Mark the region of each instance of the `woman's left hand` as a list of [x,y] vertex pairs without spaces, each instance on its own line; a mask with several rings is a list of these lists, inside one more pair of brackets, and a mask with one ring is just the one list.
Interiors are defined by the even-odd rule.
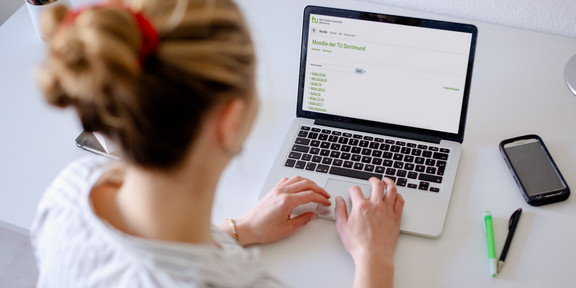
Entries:
[[299,215],[291,218],[292,211],[298,206],[312,202],[327,206],[331,205],[329,200],[330,196],[327,192],[312,181],[302,177],[297,176],[290,178],[284,178],[274,186],[274,188],[263,198],[247,213],[243,216],[235,221],[237,227],[238,239],[240,245],[247,245],[257,243],[267,243],[275,241],[287,236],[317,217],[317,215],[310,212]]

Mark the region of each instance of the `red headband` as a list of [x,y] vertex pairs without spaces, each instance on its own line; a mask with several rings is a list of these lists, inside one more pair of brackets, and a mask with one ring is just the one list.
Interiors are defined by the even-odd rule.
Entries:
[[[151,55],[155,54],[158,48],[159,42],[159,36],[156,30],[150,21],[140,12],[136,12],[128,8],[122,6],[118,6],[123,8],[132,13],[136,20],[140,31],[142,36],[142,42],[139,53],[139,60],[141,65],[143,66],[146,59]],[[110,4],[100,5],[86,7],[78,10],[73,11],[69,11],[63,20],[61,24],[67,25],[74,22],[78,15],[87,10],[90,9],[106,6],[110,6]]]

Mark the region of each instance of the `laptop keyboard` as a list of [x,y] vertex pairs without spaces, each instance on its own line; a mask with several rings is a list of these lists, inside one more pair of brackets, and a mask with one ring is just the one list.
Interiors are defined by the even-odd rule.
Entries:
[[373,176],[381,179],[385,177],[393,179],[397,186],[433,192],[439,192],[450,151],[449,149],[431,145],[425,145],[402,141],[342,132],[334,130],[302,126],[285,162],[285,166],[293,168],[367,180]]

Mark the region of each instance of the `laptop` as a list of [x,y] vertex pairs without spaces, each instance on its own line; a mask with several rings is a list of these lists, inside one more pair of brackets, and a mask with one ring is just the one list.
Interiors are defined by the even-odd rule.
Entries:
[[[374,13],[313,6],[307,6],[304,11],[299,80],[296,115],[262,190],[260,199],[283,177],[301,176],[312,180],[332,195],[331,202],[339,195],[346,199],[350,211],[349,188],[357,184],[367,198],[370,194],[369,177],[388,177],[394,180],[405,201],[401,232],[435,238],[442,233],[456,175],[464,134],[477,35],[477,29],[473,25]],[[323,218],[334,219],[334,205],[328,207],[311,203],[296,208],[293,213],[314,212]]]

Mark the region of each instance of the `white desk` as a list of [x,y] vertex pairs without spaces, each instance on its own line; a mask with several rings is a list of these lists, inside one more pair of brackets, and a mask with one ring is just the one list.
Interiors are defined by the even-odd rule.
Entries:
[[[537,208],[531,207],[524,202],[498,151],[497,144],[504,138],[531,133],[539,134],[543,138],[570,186],[576,190],[576,97],[571,94],[563,81],[564,64],[576,53],[576,40],[479,23],[469,22],[478,26],[479,34],[465,140],[458,175],[443,234],[437,239],[428,239],[407,235],[400,236],[396,253],[396,287],[572,287],[576,281],[574,260],[576,256],[576,203],[573,196],[565,202]],[[63,113],[47,107],[43,102],[29,72],[43,56],[42,45],[31,26],[27,11],[20,9],[0,30],[0,76],[1,82],[0,129],[3,133],[0,149],[3,153],[0,163],[0,220],[25,230],[30,225],[37,202],[43,189],[65,164],[86,153],[74,146],[73,140],[81,130],[70,111]],[[259,58],[259,89],[262,102],[260,115],[243,154],[227,169],[219,187],[213,218],[216,223],[227,217],[238,217],[253,205],[295,111],[302,11],[307,3],[412,16],[452,20],[448,18],[357,1],[329,0],[311,2],[302,0],[281,1],[239,0],[252,27]],[[332,221],[317,220],[291,236],[276,243],[260,246],[264,263],[276,275],[295,287],[351,287],[354,266],[339,240]],[[489,277],[481,218],[483,211],[492,210],[495,220],[496,245],[498,255],[506,238],[508,217],[518,206],[525,210],[503,271],[495,280]]]

